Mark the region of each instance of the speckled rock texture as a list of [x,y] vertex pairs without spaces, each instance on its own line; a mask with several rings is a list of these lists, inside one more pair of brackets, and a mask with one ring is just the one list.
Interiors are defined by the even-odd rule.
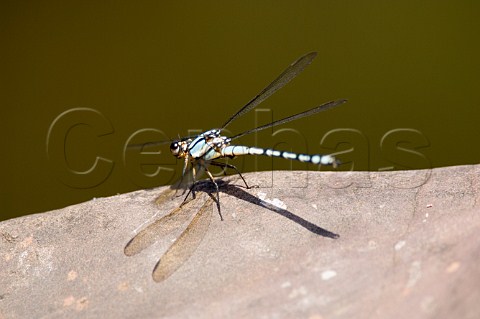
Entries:
[[[480,164],[418,171],[376,172],[266,172],[245,174],[245,178],[257,188],[245,189],[236,177],[225,178],[220,184],[221,219],[214,201],[209,196],[212,187],[200,185],[196,199],[176,211],[180,218],[168,228],[155,221],[175,210],[182,202],[183,197],[170,196],[170,187],[163,187],[98,199],[57,210],[0,222],[0,318],[473,318],[480,318],[480,199]],[[175,266],[173,271],[155,282],[151,273],[162,256]],[[135,237],[146,244],[134,254],[124,247]],[[154,230],[147,239],[137,235],[145,229]],[[199,226],[182,233],[196,217]],[[155,201],[162,194],[165,198],[158,205]],[[169,247],[182,247],[172,254]]]

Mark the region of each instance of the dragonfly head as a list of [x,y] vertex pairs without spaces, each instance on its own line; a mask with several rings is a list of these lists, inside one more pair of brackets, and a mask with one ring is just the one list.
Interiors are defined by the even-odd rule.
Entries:
[[178,141],[173,141],[170,145],[170,150],[173,155],[178,158],[184,158],[186,155],[187,150],[188,146],[188,141],[186,140],[182,140]]

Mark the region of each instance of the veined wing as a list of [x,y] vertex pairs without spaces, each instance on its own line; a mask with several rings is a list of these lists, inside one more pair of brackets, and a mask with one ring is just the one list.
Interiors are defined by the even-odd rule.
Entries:
[[[170,213],[155,221],[139,232],[136,236],[131,239],[125,247],[124,250],[125,255],[130,256],[137,254],[157,241],[159,238],[164,236],[179,228],[191,218],[192,214],[190,207],[194,201],[187,202],[182,206],[173,209]],[[168,195],[173,190],[169,189],[165,191]]]
[[339,105],[344,103],[348,100],[344,99],[328,102],[301,113],[296,114],[286,118],[269,123],[241,133],[231,137],[231,140],[250,134],[256,132],[292,121],[305,117],[321,112]]
[[213,199],[209,197],[200,209],[189,225],[161,258],[156,265],[152,274],[154,281],[159,282],[165,279],[175,272],[193,253],[197,248],[201,242],[207,231],[211,220]]
[[165,145],[173,142],[169,140],[165,140],[167,141],[156,141],[148,142],[144,143],[132,144],[127,145],[126,150],[143,150],[143,148],[146,148],[156,146]]
[[226,122],[221,128],[222,129],[226,128],[230,123],[239,117],[245,114],[254,108],[274,93],[285,85],[294,78],[306,68],[313,60],[317,56],[317,52],[311,52],[301,57],[293,63],[286,69],[274,80],[265,88],[251,100],[229,119]]
[[[317,56],[317,52],[311,52],[301,57],[295,61],[288,67],[274,80],[266,87],[245,105],[236,113],[227,120],[221,128],[222,130],[228,126],[232,122],[239,117],[247,113],[269,97],[278,90],[284,86],[304,70],[313,60]],[[142,149],[145,147],[149,147],[162,145],[173,142],[171,141],[154,141],[141,144],[131,144],[127,146],[127,149]]]

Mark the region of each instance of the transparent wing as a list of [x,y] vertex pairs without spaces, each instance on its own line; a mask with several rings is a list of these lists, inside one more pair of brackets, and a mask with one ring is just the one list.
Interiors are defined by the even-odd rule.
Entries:
[[230,123],[239,117],[245,114],[254,108],[278,90],[284,86],[290,81],[294,78],[306,68],[313,60],[317,56],[317,52],[311,52],[301,57],[293,63],[286,69],[274,80],[265,88],[244,106],[240,110],[227,120],[225,124],[220,128],[225,129]]
[[164,141],[153,141],[144,143],[132,144],[127,145],[126,149],[129,150],[142,150],[145,148],[157,146],[164,145],[172,143],[173,140],[166,140]]
[[283,124],[305,117],[321,112],[339,105],[344,103],[348,100],[342,99],[343,100],[331,101],[301,113],[276,121],[272,122],[256,128],[249,130],[231,137],[232,140],[249,134],[279,125]]
[[194,252],[200,244],[208,229],[211,220],[213,199],[209,197],[200,209],[189,225],[161,258],[156,265],[152,274],[154,281],[159,282],[167,278],[177,270]]
[[179,207],[174,209],[170,213],[155,221],[139,232],[136,236],[132,238],[124,248],[124,252],[126,256],[131,256],[137,254],[154,243],[159,239],[179,228],[191,218],[193,210],[189,209],[193,201],[190,201]]

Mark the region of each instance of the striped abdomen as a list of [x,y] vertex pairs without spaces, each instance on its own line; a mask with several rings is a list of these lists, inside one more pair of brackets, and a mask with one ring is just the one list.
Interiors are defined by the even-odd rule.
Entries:
[[255,147],[241,146],[236,146],[232,145],[226,147],[222,149],[222,156],[226,157],[230,157],[244,155],[263,155],[273,157],[282,157],[282,158],[315,164],[328,165],[333,165],[335,168],[339,163],[333,156],[329,155],[325,155],[317,154],[313,155],[292,153],[293,152],[280,151],[276,150],[259,148]]

